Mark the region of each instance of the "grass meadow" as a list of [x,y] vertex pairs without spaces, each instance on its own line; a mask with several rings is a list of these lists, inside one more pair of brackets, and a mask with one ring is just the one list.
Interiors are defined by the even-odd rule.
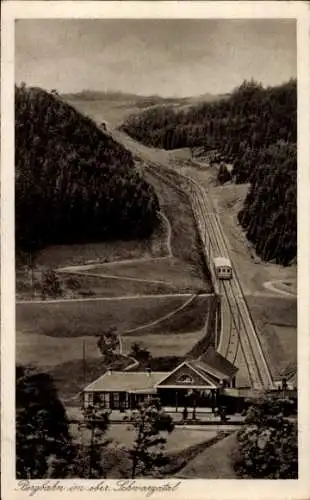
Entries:
[[[207,311],[213,297],[200,295],[192,297],[188,296],[179,296],[115,300],[101,300],[17,303],[16,354],[17,363],[31,364],[48,371],[52,374],[62,397],[67,398],[72,397],[78,393],[84,385],[83,356],[83,345],[85,345],[86,365],[86,382],[90,382],[102,374],[106,368],[97,347],[97,336],[109,327],[116,327],[122,338],[122,349],[124,354],[129,354],[132,343],[139,342],[149,349],[153,357],[162,356],[184,356],[200,340],[204,333],[203,328]],[[160,322],[152,324],[152,322],[168,315],[183,305],[184,308]],[[126,366],[130,361],[121,360],[120,370],[125,361]]]
[[156,320],[160,317],[183,305],[188,298],[183,296],[174,296],[168,297],[161,296],[157,297],[146,297],[135,299],[128,298],[120,300],[116,299],[100,300],[102,299],[49,301],[27,302],[16,303],[16,320],[17,330],[26,333],[34,333],[58,337],[74,337],[98,335],[107,328],[115,327],[120,333]]
[[180,292],[191,291],[204,291],[205,294],[212,291],[211,283],[207,281],[201,270],[189,262],[184,262],[176,258],[165,258],[156,260],[148,261],[121,263],[116,265],[112,263],[98,266],[90,270],[90,274],[96,274],[103,276],[106,274],[122,277],[129,277],[138,279],[142,277],[148,280],[160,281],[168,287],[172,287]]
[[278,378],[297,368],[297,301],[295,298],[283,297],[277,297],[249,296],[247,299],[251,313],[257,328],[263,348],[274,377]]

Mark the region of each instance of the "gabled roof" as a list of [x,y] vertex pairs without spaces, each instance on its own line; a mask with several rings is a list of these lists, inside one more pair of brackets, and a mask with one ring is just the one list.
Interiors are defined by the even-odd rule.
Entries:
[[[218,380],[206,373],[201,370],[197,369],[194,363],[188,361],[184,361],[175,368],[175,369],[168,373],[166,373],[164,377],[157,383],[157,387],[163,386],[175,385],[175,382],[171,382],[171,377],[173,380],[173,375],[182,370],[183,367],[187,367],[189,371],[196,374],[196,382],[193,383],[194,386],[212,386],[216,387],[218,384]],[[178,382],[178,385],[183,385]],[[198,382],[197,379],[197,374],[198,376]]]
[[83,391],[96,392],[119,392],[123,391],[130,392],[151,392],[156,387],[162,384],[185,365],[202,379],[201,385],[212,385],[217,386],[221,380],[230,380],[236,373],[238,369],[231,363],[217,352],[213,346],[210,346],[207,351],[195,360],[188,360],[183,362],[170,372],[141,372],[119,371],[109,371],[104,374],[86,387]]
[[204,378],[210,382],[214,385],[218,385],[219,381],[219,379],[210,373],[210,371],[207,372],[200,367],[197,363],[193,362],[188,362],[188,365],[192,367],[194,369]]
[[229,379],[235,375],[239,368],[236,367],[225,358],[221,354],[217,352],[213,346],[210,346],[205,353],[204,353],[196,360],[190,362],[199,369],[208,373],[208,375],[210,374],[217,378],[218,380],[223,379]]
[[134,391],[152,390],[159,380],[169,373],[163,372],[132,372],[116,371],[106,372],[106,373],[87,386],[83,391],[98,392],[105,392],[103,391],[112,392],[125,391],[127,392]]

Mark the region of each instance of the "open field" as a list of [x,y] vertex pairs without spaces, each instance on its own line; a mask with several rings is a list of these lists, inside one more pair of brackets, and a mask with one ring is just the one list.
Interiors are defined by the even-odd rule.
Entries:
[[17,330],[24,333],[34,333],[58,337],[71,337],[94,336],[111,327],[115,327],[121,335],[126,333],[147,325],[147,327],[139,330],[141,334],[161,332],[187,332],[194,331],[203,326],[211,296],[198,296],[186,307],[169,318],[157,324],[150,324],[172,313],[177,309],[182,307],[189,300],[190,296],[177,296],[140,297],[136,299],[124,297],[121,301],[117,299],[97,300],[56,301],[26,302],[17,303],[16,310],[16,318]]
[[62,282],[66,282],[69,278],[73,278],[78,281],[80,288],[74,291],[73,297],[85,297],[87,296],[106,297],[132,296],[147,295],[174,294],[188,292],[186,289],[180,289],[173,285],[157,283],[147,282],[147,277],[145,278],[146,282],[126,279],[122,279],[121,277],[117,277],[117,273],[115,273],[115,278],[104,276],[104,274],[96,274],[92,270],[76,273],[66,273],[60,272],[56,274]]
[[295,369],[297,365],[297,304],[295,299],[276,297],[262,297],[255,296],[253,297],[246,297],[265,352],[274,377],[278,378]]
[[[114,300],[98,300],[27,303],[17,303],[16,355],[17,363],[32,364],[50,372],[53,376],[61,396],[66,399],[75,396],[85,384],[100,376],[106,369],[97,346],[97,336],[107,328],[115,326],[122,335],[122,352],[127,355],[133,342],[141,342],[150,350],[152,357],[169,356],[184,356],[204,335],[203,328],[208,307],[210,307],[212,296],[188,296],[164,296],[134,299]],[[82,359],[84,341],[86,360],[86,380],[84,380]],[[129,365],[132,361],[123,359],[119,368]],[[126,333],[130,328],[134,331]]]
[[[16,304],[16,319],[17,329],[23,332],[36,333],[59,337],[73,337],[97,335],[106,328],[115,327],[122,334],[132,329],[137,328],[156,320],[170,313],[184,304],[191,296],[159,296],[157,297],[141,297],[137,298],[110,299],[104,300],[96,299],[69,301],[71,300],[57,301],[23,302]],[[191,307],[193,324],[196,328],[196,321],[195,316],[207,309],[208,297],[199,296],[196,300],[198,309]],[[203,324],[204,317],[201,317],[201,324]],[[154,329],[148,329],[149,333]],[[183,311],[180,316],[184,315]]]
[[[81,351],[81,358],[58,364],[46,366],[41,366],[42,370],[51,374],[55,382],[60,397],[66,405],[68,400],[70,400],[70,404],[81,406],[81,399],[79,395],[80,391],[88,384],[92,382],[105,373],[108,368],[105,364],[103,358],[97,355],[94,358],[90,357],[88,351],[86,354],[85,365],[83,361]],[[117,356],[113,363],[113,368],[116,370],[122,370],[132,364],[134,361],[122,356]],[[84,368],[85,370],[85,379],[84,376]]]
[[33,333],[23,333],[17,328],[16,337],[16,359],[17,363],[25,364],[29,364],[46,367],[52,367],[70,361],[81,360],[83,355],[83,342],[85,342],[86,352],[86,356],[92,358],[101,358],[100,350],[97,347],[97,338],[92,336],[68,337],[53,337],[45,335]]
[[[16,360],[18,363],[31,364],[38,366],[53,366],[77,360],[81,360],[83,353],[83,342],[85,342],[86,356],[93,359],[101,357],[100,353],[97,347],[98,338],[94,336],[66,337],[54,337],[32,333],[23,333],[17,329],[16,336]],[[134,335],[122,337],[122,346],[124,354],[129,353],[132,345],[137,342],[148,348],[153,357],[168,356],[185,356],[188,352],[204,335],[204,331],[201,330],[196,332],[176,334],[154,334]]]
[[175,475],[177,477],[187,479],[194,479],[198,478],[205,479],[238,479],[233,469],[232,454],[236,447],[236,437],[235,433],[233,433],[221,440],[200,453]]
[[[52,374],[61,398],[67,399],[76,396],[86,383],[90,383],[106,371],[106,367],[97,345],[97,338],[93,336],[81,337],[50,337],[45,335],[16,332],[16,361],[20,364],[30,364]],[[122,352],[127,355],[133,342],[139,342],[148,349],[153,357],[185,356],[204,334],[203,329],[197,332],[178,334],[160,334],[154,335],[146,333],[143,337],[139,336],[122,337]],[[84,381],[83,362],[83,342],[85,342],[85,357],[86,377]],[[129,365],[133,361],[122,359],[119,368]]]
[[176,334],[171,333],[167,334],[163,331],[163,334],[146,334],[145,336],[137,335],[123,336],[122,339],[123,352],[126,353],[130,352],[131,346],[135,343],[139,343],[148,349],[153,357],[170,356],[185,356],[191,349],[204,335],[204,330],[201,330],[188,333]]
[[[127,278],[123,279],[117,276],[110,277],[93,273],[90,270],[82,272],[56,272],[62,291],[61,298],[65,299],[94,298],[110,298],[124,296],[136,296],[187,293],[193,290],[188,287],[179,287],[172,285],[162,283],[148,282],[147,277],[144,279]],[[33,290],[30,277],[25,273],[19,272],[16,285],[16,294],[17,300],[26,300],[41,299],[40,286],[42,279],[42,272],[36,271],[34,274],[36,279],[35,292]],[[205,291],[205,288],[197,286],[196,292]]]
[[76,108],[81,113],[88,116],[98,123],[105,121],[110,123],[114,126],[120,125],[124,120],[132,114],[135,114],[141,111],[136,105],[135,100],[130,101],[126,100],[120,101],[118,100],[114,102],[112,101],[100,99],[96,100],[85,100],[72,98],[66,101]]
[[164,283],[168,286],[173,286],[178,292],[186,292],[198,290],[202,290],[206,293],[211,292],[211,285],[204,277],[202,271],[190,263],[181,261],[175,258],[167,258],[158,260],[135,262],[131,263],[105,264],[93,268],[88,272],[104,276],[105,274],[118,276],[122,277],[141,278],[149,280],[160,281]]
[[72,94],[63,96],[65,100],[83,114],[88,116],[98,123],[105,121],[115,126],[121,125],[130,115],[135,115],[143,111],[144,109],[160,105],[161,107],[166,105],[175,107],[186,110],[188,107],[201,102],[214,101],[224,96],[206,94],[202,96],[183,98],[171,98],[167,99],[156,96],[138,96],[126,94],[119,94],[107,93],[105,96],[103,92],[101,95],[93,96],[86,98],[80,95],[76,95]]
[[195,295],[179,310],[173,310],[165,316],[158,317],[161,320],[153,323],[148,322],[143,328],[128,329],[122,334],[126,336],[139,336],[142,340],[146,334],[165,334],[170,335],[176,333],[184,333],[195,332],[204,326],[207,313],[211,305],[213,299],[213,295]]
[[[209,439],[213,439],[217,433],[215,429],[189,429],[175,428],[173,432],[169,435],[167,435],[167,452],[172,453],[178,452],[188,447],[204,442]],[[134,441],[135,433],[129,424],[112,424],[105,435],[105,439],[111,439],[116,442],[127,448],[131,447]],[[72,427],[74,437],[79,441],[80,436],[74,424]],[[89,438],[88,431],[85,439]]]
[[167,253],[167,246],[166,242],[167,236],[167,229],[162,220],[149,239],[140,240],[114,241],[108,241],[104,242],[66,245],[56,245],[50,246],[38,252],[34,263],[40,268],[53,268],[86,264],[87,262],[92,261],[96,263],[101,263],[121,260],[125,259],[144,258],[151,258],[165,256]]
[[[219,435],[214,429],[193,430],[176,428],[172,434],[167,436],[167,442],[166,449],[168,462],[164,465],[150,473],[149,477],[156,478],[170,478],[198,455],[202,453],[215,442],[223,439],[223,435]],[[133,432],[125,425],[119,424],[115,426],[112,425],[105,436],[110,441],[102,449],[101,460],[105,470],[105,477],[110,479],[127,478],[131,478],[132,461],[129,454],[129,449],[132,447],[134,436]],[[82,434],[77,431],[77,425],[72,423],[71,431],[77,441],[83,446],[89,446],[88,430]]]

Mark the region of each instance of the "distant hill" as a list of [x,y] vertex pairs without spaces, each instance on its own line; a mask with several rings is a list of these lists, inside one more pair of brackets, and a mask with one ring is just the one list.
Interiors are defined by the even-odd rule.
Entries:
[[94,100],[104,100],[108,99],[117,100],[132,100],[145,99],[147,97],[135,95],[137,94],[126,93],[115,91],[101,91],[87,90],[83,90],[75,93],[64,93],[60,95],[63,99]]
[[23,86],[15,88],[16,229],[16,240],[17,248],[27,251],[38,249],[50,244],[74,243],[94,241],[102,241],[115,238],[122,239],[144,238],[150,235],[157,223],[159,206],[156,194],[135,169],[131,153],[98,128],[92,120],[82,115],[55,93],[49,93],[39,88],[29,88]]
[[[218,182],[226,182],[232,178],[237,183],[251,183],[251,187],[243,208],[239,215],[239,220],[246,232],[248,238],[255,246],[257,253],[266,260],[272,260],[285,265],[295,258],[297,250],[296,228],[297,154],[297,94],[296,81],[292,80],[282,85],[265,88],[253,81],[245,82],[230,94],[222,96],[208,102],[194,102],[179,109],[172,106],[161,106],[150,108],[125,120],[121,128],[135,139],[151,147],[169,149],[198,147],[207,153],[212,150],[219,152],[215,155],[234,167],[230,173],[223,164],[219,170]],[[211,98],[208,94],[200,99]]]
[[62,99],[70,101],[72,100],[85,101],[104,101],[125,102],[135,103],[137,107],[146,108],[150,106],[161,105],[173,105],[177,106],[194,104],[196,103],[216,101],[220,98],[226,97],[224,95],[215,95],[207,93],[199,96],[177,97],[164,97],[157,95],[152,95],[146,96],[122,92],[116,91],[102,91],[84,90],[76,93],[67,93],[61,94]]
[[207,100],[216,100],[220,97],[209,94],[202,96],[180,98],[174,97],[167,98],[155,95],[145,96],[114,91],[96,91],[84,90],[77,93],[67,93],[60,96],[63,100],[83,114],[90,117],[99,125],[103,121],[109,122],[113,127],[118,127],[131,116],[137,115],[145,110],[161,107],[172,107],[179,110],[186,110],[194,104]]

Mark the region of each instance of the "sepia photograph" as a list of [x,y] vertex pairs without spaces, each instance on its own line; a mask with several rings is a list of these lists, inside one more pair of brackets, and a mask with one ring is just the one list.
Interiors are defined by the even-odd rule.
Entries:
[[299,417],[297,311],[297,154],[298,146],[297,131],[297,19],[154,18],[136,19],[21,18],[15,20],[14,116],[15,352],[15,480],[78,479],[147,480],[228,479],[298,480],[299,476],[298,421]]

